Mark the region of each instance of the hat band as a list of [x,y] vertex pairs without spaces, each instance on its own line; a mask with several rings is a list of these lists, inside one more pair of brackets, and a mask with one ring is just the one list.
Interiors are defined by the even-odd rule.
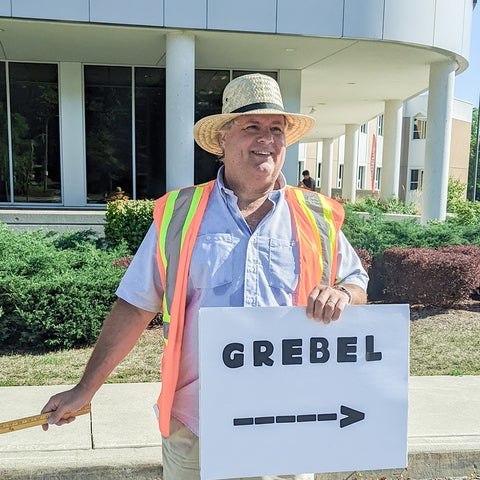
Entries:
[[242,113],[254,110],[261,109],[273,109],[278,110],[282,112],[284,112],[284,108],[280,105],[273,103],[264,102],[261,102],[257,103],[253,103],[239,108],[232,111],[231,113]]

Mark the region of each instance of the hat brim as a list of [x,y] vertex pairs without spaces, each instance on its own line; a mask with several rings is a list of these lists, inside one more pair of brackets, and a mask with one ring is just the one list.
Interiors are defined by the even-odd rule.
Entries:
[[253,110],[243,113],[217,114],[208,116],[201,119],[194,125],[194,136],[195,140],[200,147],[210,153],[217,155],[222,155],[222,151],[218,140],[219,132],[224,125],[235,118],[246,115],[271,114],[282,115],[286,118],[287,124],[285,138],[287,147],[295,143],[310,131],[313,127],[315,123],[315,119],[309,115],[287,113],[274,109],[260,109],[258,110]]

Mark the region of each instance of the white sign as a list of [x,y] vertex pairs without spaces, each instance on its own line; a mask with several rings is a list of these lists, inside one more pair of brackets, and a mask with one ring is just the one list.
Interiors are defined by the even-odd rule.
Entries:
[[352,471],[403,468],[407,465],[407,425],[409,358],[409,305],[366,305],[347,307],[339,321],[323,324],[307,318],[303,307],[223,308],[203,308],[199,314],[200,397],[200,460],[202,480],[282,474]]

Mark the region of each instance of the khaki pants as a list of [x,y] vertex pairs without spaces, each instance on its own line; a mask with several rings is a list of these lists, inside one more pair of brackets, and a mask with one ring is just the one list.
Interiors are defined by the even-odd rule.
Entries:
[[[162,437],[163,468],[163,480],[200,480],[199,459],[199,439],[189,429],[176,419],[172,417],[171,424],[171,433],[168,438]],[[279,479],[300,480],[314,480],[314,474],[292,475],[271,476],[250,478],[249,480],[275,480]],[[240,478],[235,480],[245,480]]]

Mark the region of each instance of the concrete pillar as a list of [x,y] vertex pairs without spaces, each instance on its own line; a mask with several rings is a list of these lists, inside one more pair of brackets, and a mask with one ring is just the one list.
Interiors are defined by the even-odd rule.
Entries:
[[69,62],[60,62],[58,70],[59,82],[60,130],[62,136],[61,145],[62,179],[62,204],[67,207],[82,207],[86,205],[87,198],[86,175],[86,159],[84,129],[84,102],[82,77],[83,79],[83,67],[81,63]]
[[389,100],[385,102],[384,123],[383,156],[382,163],[380,200],[387,201],[393,197],[398,199],[399,189],[400,166],[401,156],[401,142],[403,102],[400,100]]
[[356,199],[357,171],[358,152],[359,132],[359,125],[351,124],[346,125],[345,134],[345,145],[344,168],[342,190],[342,198],[347,199],[352,203],[354,203]]
[[323,138],[322,155],[321,184],[321,188],[320,190],[324,195],[331,196],[332,187],[333,159],[333,138]]
[[[281,70],[278,77],[278,81],[281,91],[285,110],[294,113],[300,113],[301,103],[301,71],[297,70]],[[286,178],[287,184],[294,185],[298,185],[298,169],[299,151],[298,142],[287,148],[285,163],[282,172]]]
[[195,39],[193,35],[182,32],[176,31],[167,34],[166,45],[166,188],[168,190],[194,184],[194,140],[193,135],[195,87]]
[[427,121],[427,128],[422,206],[422,213],[421,220],[423,224],[431,220],[445,220],[446,212],[451,133],[455,68],[455,62],[448,61],[431,64],[430,69]]

